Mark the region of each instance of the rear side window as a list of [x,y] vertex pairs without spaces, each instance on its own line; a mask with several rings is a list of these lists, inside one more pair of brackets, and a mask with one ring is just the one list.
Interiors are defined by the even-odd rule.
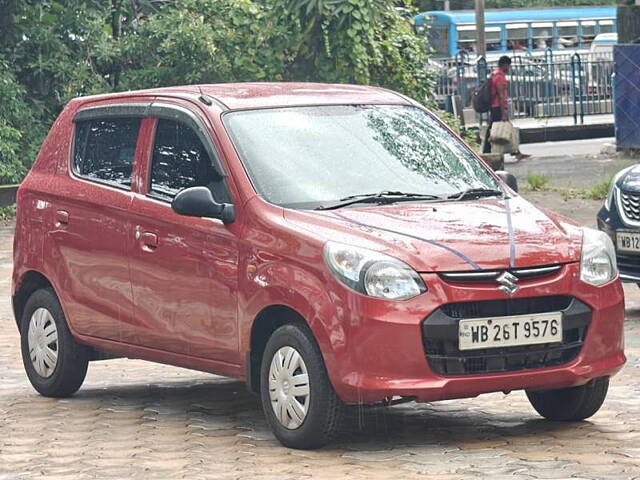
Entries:
[[140,118],[124,118],[122,119],[114,119],[92,120],[77,122],[75,136],[73,162],[72,168],[76,175],[95,181],[130,190],[132,171],[137,138],[141,120]]
[[169,201],[179,192],[184,189],[195,186],[206,186],[211,190],[214,198],[219,199],[223,196],[224,184],[222,179],[215,171],[207,151],[195,132],[189,127],[178,122],[170,120],[159,119],[157,123],[151,169],[150,186],[149,190],[151,195]]

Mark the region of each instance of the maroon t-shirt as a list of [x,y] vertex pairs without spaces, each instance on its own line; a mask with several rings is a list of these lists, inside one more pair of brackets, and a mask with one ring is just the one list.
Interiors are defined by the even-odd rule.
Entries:
[[[492,102],[491,107],[501,107],[500,99],[498,95],[497,87],[502,85],[506,88],[507,84],[507,80],[504,72],[501,68],[496,68],[493,73],[491,79],[492,84],[491,86]],[[504,101],[508,102],[508,96]]]

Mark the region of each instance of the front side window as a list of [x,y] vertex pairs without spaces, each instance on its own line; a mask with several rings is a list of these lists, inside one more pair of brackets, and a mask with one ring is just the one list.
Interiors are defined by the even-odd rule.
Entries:
[[315,208],[350,196],[386,191],[446,197],[471,188],[494,189],[499,188],[495,179],[466,146],[437,120],[419,108],[407,106],[346,105],[336,106],[297,107],[234,112],[224,115],[224,121],[257,192],[271,203],[292,208]]
[[170,201],[181,190],[195,186],[208,186],[217,199],[220,195],[215,191],[221,187],[222,179],[216,174],[209,156],[203,144],[195,132],[189,127],[176,121],[161,119],[157,122],[151,168],[149,193],[153,196]]
[[81,121],[76,123],[72,168],[75,174],[90,180],[125,189],[130,189],[133,164],[138,133],[141,120],[140,118],[124,118],[122,119],[106,119]]

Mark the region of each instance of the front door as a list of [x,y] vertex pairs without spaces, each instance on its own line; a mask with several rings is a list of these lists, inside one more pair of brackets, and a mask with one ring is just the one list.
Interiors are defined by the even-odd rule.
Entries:
[[135,308],[136,328],[130,342],[158,349],[231,363],[239,363],[236,305],[238,250],[236,237],[218,220],[180,216],[171,210],[170,202],[180,190],[193,186],[208,186],[218,201],[228,201],[224,179],[215,172],[208,150],[192,126],[175,119],[157,118],[143,193],[135,196],[131,209],[133,232],[130,259],[132,287]]

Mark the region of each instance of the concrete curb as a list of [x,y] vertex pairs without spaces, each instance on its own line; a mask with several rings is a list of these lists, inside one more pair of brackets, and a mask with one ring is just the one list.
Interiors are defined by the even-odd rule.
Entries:
[[558,127],[559,126],[549,127],[538,127],[520,128],[520,144],[533,143],[537,143],[551,141],[581,140],[583,139],[603,138],[615,136],[615,129],[613,124],[589,124],[585,125],[574,125]]
[[[613,123],[604,123],[600,124],[592,124],[557,126],[522,127],[514,124],[519,130],[520,140],[520,144],[533,143],[538,143],[550,141],[562,141],[614,137],[615,135],[615,127]],[[479,131],[479,126],[468,127],[478,133]]]

